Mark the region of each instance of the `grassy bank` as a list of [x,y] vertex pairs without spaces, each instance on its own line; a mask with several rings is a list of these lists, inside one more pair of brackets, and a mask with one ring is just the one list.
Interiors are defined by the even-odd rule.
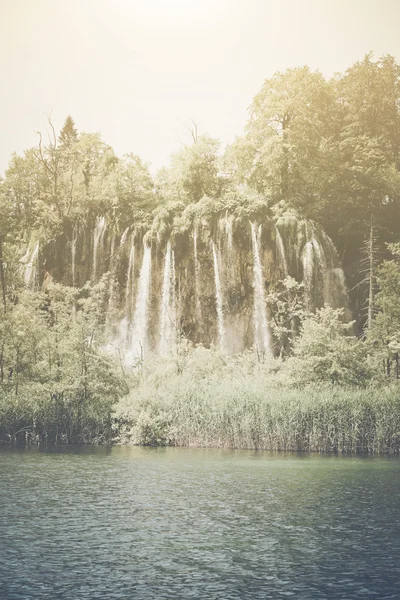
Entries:
[[31,383],[20,388],[18,395],[9,390],[0,389],[0,443],[5,444],[98,444],[111,443],[112,437],[112,427],[111,412],[113,404],[117,400],[117,395],[91,393],[86,395],[81,391],[77,385],[75,389],[67,389],[56,392],[49,386]]
[[398,453],[400,449],[400,388],[396,385],[367,387],[362,389],[329,385],[292,387],[274,361],[259,364],[253,355],[242,356],[240,361],[226,361],[216,353],[196,350],[197,355],[168,361],[154,360],[130,395],[120,400],[114,412],[116,441],[123,444],[191,446],[253,449],[357,453]]
[[268,388],[261,379],[248,382],[222,382],[218,385],[206,383],[202,385],[188,384],[166,392],[159,392],[149,396],[145,394],[125,399],[119,403],[116,413],[118,421],[117,438],[120,443],[255,449],[357,453],[397,453],[400,449],[400,391],[396,388],[359,390],[306,388],[302,390],[283,388]]
[[315,382],[309,384],[309,377],[304,377],[305,384],[292,376],[298,372],[298,366],[272,358],[268,359],[250,351],[235,357],[228,357],[216,350],[181,346],[163,357],[151,356],[129,376],[131,391],[127,396],[128,384],[124,389],[110,373],[106,378],[95,377],[74,383],[73,376],[68,385],[32,382],[21,384],[16,395],[14,388],[0,388],[0,443],[89,444],[112,443],[146,445],[162,445],[353,453],[398,453],[400,449],[400,386],[396,383],[370,382],[363,387]]

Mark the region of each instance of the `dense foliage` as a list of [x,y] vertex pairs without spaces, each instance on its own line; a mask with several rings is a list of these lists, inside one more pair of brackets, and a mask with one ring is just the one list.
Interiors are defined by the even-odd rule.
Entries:
[[[298,372],[294,382],[290,369],[275,360],[260,361],[255,353],[249,352],[239,357],[227,358],[218,351],[201,348],[191,349],[184,346],[170,355],[168,360],[155,358],[147,364],[130,395],[122,399],[117,405],[114,413],[117,442],[131,444],[230,447],[260,449],[336,452],[398,452],[400,448],[400,398],[397,385],[384,387],[371,385],[360,387],[328,384],[326,375],[314,385],[309,385],[306,371],[303,380]],[[342,378],[350,375],[352,366],[341,362]],[[303,368],[314,367],[314,356],[304,360]]]
[[47,281],[40,292],[34,293],[28,290],[20,291],[3,316],[0,326],[1,339],[0,436],[1,441],[20,441],[56,443],[102,443],[110,441],[111,429],[110,411],[114,402],[129,390],[121,367],[104,354],[99,347],[100,338],[96,333],[100,321],[102,285],[80,291]]

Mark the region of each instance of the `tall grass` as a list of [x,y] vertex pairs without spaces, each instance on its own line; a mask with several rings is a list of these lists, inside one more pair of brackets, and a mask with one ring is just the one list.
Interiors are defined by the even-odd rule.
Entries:
[[132,393],[119,401],[114,412],[116,441],[124,444],[192,446],[252,449],[358,453],[397,453],[400,449],[400,388],[393,384],[387,387],[345,388],[333,385],[311,386],[300,388],[292,387],[280,371],[276,372],[277,363],[273,360],[258,364],[257,357],[247,354],[238,359],[225,359],[215,352],[197,349],[183,358],[171,356],[170,361],[151,361]]
[[55,392],[48,386],[39,383],[32,382],[20,388],[18,395],[0,387],[0,443],[9,444],[94,444],[111,443],[112,433],[111,408],[116,396],[93,394],[86,398],[79,389]]

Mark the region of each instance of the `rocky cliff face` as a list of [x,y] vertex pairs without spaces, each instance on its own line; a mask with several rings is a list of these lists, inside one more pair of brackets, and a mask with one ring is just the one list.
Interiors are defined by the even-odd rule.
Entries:
[[81,287],[89,280],[93,285],[103,279],[106,288],[106,323],[110,346],[118,348],[131,360],[140,353],[148,351],[167,352],[179,333],[196,343],[219,345],[228,352],[235,353],[254,346],[263,351],[273,351],[273,339],[269,323],[273,315],[269,314],[265,299],[278,281],[290,276],[303,283],[305,306],[311,310],[326,303],[334,307],[347,306],[347,296],[344,277],[334,245],[321,228],[288,210],[273,215],[253,218],[226,213],[222,216],[202,217],[183,227],[181,222],[172,221],[144,232],[129,228],[122,232],[114,231],[103,217],[98,218],[93,229],[83,228],[70,231],[60,238],[41,247],[40,241],[32,239],[22,260],[26,286],[38,286],[46,273],[66,285]]

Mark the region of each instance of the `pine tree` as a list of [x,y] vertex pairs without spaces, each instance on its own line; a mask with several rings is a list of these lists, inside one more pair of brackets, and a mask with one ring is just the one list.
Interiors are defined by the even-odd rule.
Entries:
[[72,143],[76,142],[78,138],[78,134],[74,121],[69,114],[66,119],[63,127],[58,138],[60,145],[67,147],[71,145]]

